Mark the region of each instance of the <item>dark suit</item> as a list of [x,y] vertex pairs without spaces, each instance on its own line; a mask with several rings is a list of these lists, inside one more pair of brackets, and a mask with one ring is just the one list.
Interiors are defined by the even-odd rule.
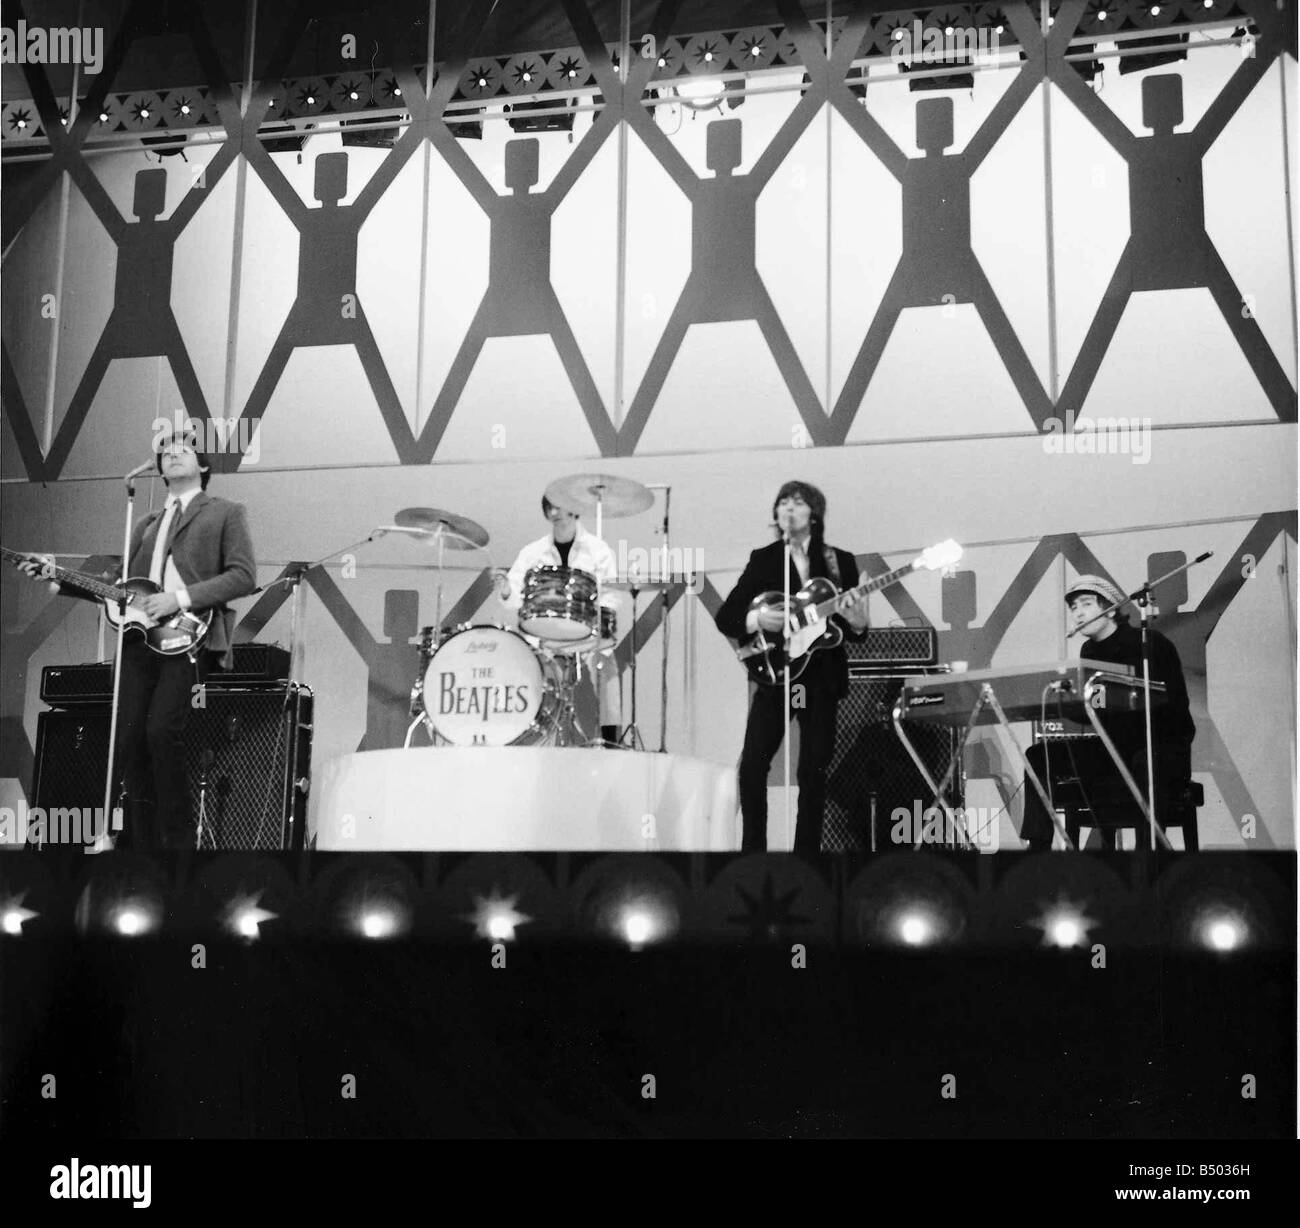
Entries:
[[[234,614],[227,602],[251,592],[256,585],[253,549],[242,505],[198,492],[172,526],[168,552],[188,592],[192,611],[214,611],[211,627],[193,661],[187,656],[165,657],[150,650],[139,636],[128,636],[124,641],[115,779],[124,779],[128,809],[122,844],[131,847],[195,847],[195,821],[190,809],[184,735],[196,690],[218,661],[229,669],[232,656]],[[141,520],[134,528],[127,577],[148,577],[163,510],[159,509]]]
[[[800,751],[797,773],[799,792],[795,850],[815,852],[820,849],[827,771],[834,748],[838,702],[848,690],[847,656],[842,646],[816,651],[792,689],[792,709],[800,725]],[[752,695],[739,771],[739,788],[743,822],[742,850],[749,851],[766,849],[768,772],[785,734],[784,687],[759,686]],[[747,640],[746,618],[751,601],[762,592],[783,590],[785,545],[779,541],[753,552],[744,571],[717,614],[716,624],[723,634],[735,640]],[[821,547],[810,546],[810,577],[829,577],[841,590],[858,584],[858,570],[853,555],[835,548],[839,581],[830,575]],[[794,564],[790,567],[790,592],[795,593],[802,585]]]
[[[1114,828],[1119,821],[1139,824],[1136,848],[1146,848],[1146,826],[1111,758],[1098,739],[1067,747],[1040,743],[1030,747],[1025,756],[1059,806],[1084,801],[1094,810],[1093,821],[1101,827],[1103,845],[1113,848]],[[1151,678],[1166,685],[1166,700],[1152,709],[1153,740],[1157,817],[1170,814],[1175,799],[1192,776],[1191,749],[1195,731],[1180,658],[1174,645],[1161,632],[1150,630]],[[1102,713],[1098,717],[1145,797],[1147,792],[1145,721],[1141,713]],[[1142,671],[1140,630],[1124,622],[1102,641],[1086,640],[1078,653],[1082,659],[1130,666],[1140,678]],[[1035,851],[1050,848],[1054,830],[1051,819],[1032,785],[1026,789],[1021,835]]]

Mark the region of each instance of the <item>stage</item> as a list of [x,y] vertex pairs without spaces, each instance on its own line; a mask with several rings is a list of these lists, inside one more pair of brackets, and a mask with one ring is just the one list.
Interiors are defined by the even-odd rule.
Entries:
[[676,754],[573,748],[513,747],[442,747],[362,752],[332,759],[318,774],[315,786],[322,792],[308,834],[308,844],[322,851],[389,851],[562,850],[720,852],[740,847],[735,768]]

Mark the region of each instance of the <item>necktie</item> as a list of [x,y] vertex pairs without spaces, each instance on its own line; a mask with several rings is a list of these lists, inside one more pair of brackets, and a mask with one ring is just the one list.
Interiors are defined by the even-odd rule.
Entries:
[[149,578],[153,583],[161,585],[167,541],[172,524],[179,510],[179,500],[169,497],[166,502],[164,514],[160,522],[152,556]]

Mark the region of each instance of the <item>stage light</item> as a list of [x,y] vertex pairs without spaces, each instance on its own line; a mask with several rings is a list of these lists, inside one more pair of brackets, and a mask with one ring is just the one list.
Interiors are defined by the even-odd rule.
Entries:
[[524,71],[522,75],[522,80],[526,83],[531,82],[532,76],[530,72]]
[[20,130],[25,129],[26,125],[26,120],[19,118],[16,125]]
[[349,98],[354,101],[358,100],[359,96],[358,92],[354,90],[349,92]]
[[762,54],[762,49],[761,44],[755,44],[751,49],[751,56],[758,57]]
[[901,41],[903,37],[904,33],[903,29],[901,27],[895,29],[893,33],[893,41]]
[[696,110],[706,110],[718,107],[721,103],[724,84],[721,79],[711,79],[693,80],[687,79],[675,84],[674,91],[684,104]]
[[305,102],[309,105],[315,105],[316,100],[313,95],[308,95]]
[[486,88],[487,84],[487,79],[483,77],[480,77],[477,83],[480,88]]
[[934,928],[930,918],[922,914],[916,913],[907,913],[900,918],[897,925],[897,934],[905,944],[911,946],[917,946],[924,945],[931,941],[934,935]]
[[505,897],[495,885],[487,896],[473,895],[473,912],[463,918],[474,924],[476,935],[494,942],[503,942],[514,941],[518,927],[531,921],[532,917],[517,910],[515,906],[520,898],[518,893]]
[[658,63],[658,67],[662,68],[666,67],[666,59],[663,57],[659,57],[657,63]]
[[8,935],[18,937],[22,936],[22,927],[25,922],[38,916],[36,912],[21,907],[22,897],[4,907],[3,916],[3,932]]
[[111,925],[121,935],[131,937],[140,936],[157,927],[157,919],[143,901],[134,900],[124,902],[111,911]]
[[150,113],[148,108],[142,108],[140,114],[141,118],[145,119],[149,118]]
[[105,112],[101,112],[99,116],[99,121],[102,123],[106,123],[109,119],[109,115]]
[[1199,926],[1201,941],[1207,948],[1221,952],[1235,951],[1245,944],[1248,936],[1248,928],[1241,916],[1231,913],[1213,913],[1206,916]]
[[[507,122],[515,132],[536,132],[573,131],[574,115],[571,109],[566,112],[555,113],[557,107],[572,108],[577,106],[577,98],[568,99],[560,97],[554,99],[542,99],[536,102],[508,104],[504,109],[508,116]],[[554,113],[533,115],[529,113],[538,111]]]
[[658,939],[666,928],[658,917],[644,903],[625,907],[621,919],[621,926],[623,935],[632,950],[636,950]]
[[189,115],[191,110],[190,106],[187,103],[183,103],[180,108],[181,115]]
[[393,936],[397,930],[397,919],[392,911],[382,908],[372,907],[363,913],[360,923],[360,930],[364,937],[374,939],[381,939]]
[[1155,5],[1151,7],[1150,12],[1153,17],[1159,16],[1161,10],[1159,5]]
[[226,928],[241,938],[255,940],[261,936],[260,926],[264,923],[276,919],[278,914],[263,909],[258,905],[263,893],[259,891],[255,897],[240,897],[233,901],[227,910],[225,920]]
[[1098,925],[1098,921],[1086,914],[1086,906],[1059,897],[1054,904],[1046,907],[1040,917],[1031,924],[1043,931],[1042,945],[1066,949],[1086,945],[1090,930]]
[[[1097,15],[1098,21],[1105,21],[1107,18],[1107,12],[1104,10],[1100,10]],[[1000,32],[1001,27],[999,27]]]
[[402,91],[400,87],[394,87],[393,92],[394,97],[402,97]]

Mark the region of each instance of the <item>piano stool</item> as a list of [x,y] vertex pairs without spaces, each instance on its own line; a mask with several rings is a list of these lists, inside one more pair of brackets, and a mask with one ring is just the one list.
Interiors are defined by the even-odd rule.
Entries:
[[[1099,824],[1091,811],[1084,804],[1067,801],[1064,806],[1066,831],[1076,846],[1080,848],[1080,830],[1084,827],[1101,831],[1104,847],[1114,847],[1116,830],[1135,828],[1135,848],[1143,848],[1142,837],[1145,830],[1145,822],[1127,795],[1122,798],[1104,798],[1103,811],[1110,811]],[[1170,828],[1181,828],[1185,851],[1199,851],[1197,809],[1204,805],[1204,790],[1199,781],[1187,780],[1177,794],[1172,814],[1156,816],[1168,835]]]

